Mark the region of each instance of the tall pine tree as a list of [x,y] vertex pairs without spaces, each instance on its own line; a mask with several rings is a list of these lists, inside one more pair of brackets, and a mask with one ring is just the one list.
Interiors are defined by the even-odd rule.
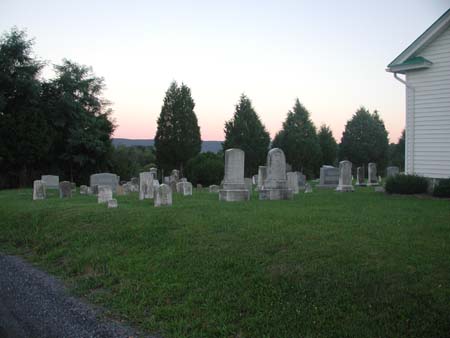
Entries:
[[382,173],[387,163],[388,157],[388,133],[385,128],[384,123],[376,110],[372,114],[365,107],[360,107],[350,120],[346,124],[339,149],[339,156],[341,160],[348,160],[352,162],[354,167],[365,166],[370,162],[375,162],[378,166],[378,171]]
[[327,164],[334,165],[336,161],[337,157],[337,143],[334,137],[330,128],[324,124],[320,128],[318,133],[318,137],[321,150],[322,157],[321,164]]
[[233,118],[226,122],[224,130],[225,134],[225,140],[223,143],[223,149],[238,148],[245,152],[245,175],[248,177],[258,172],[258,165],[265,165],[268,150],[270,142],[270,136],[262,122],[252,106],[250,99],[242,93],[239,102],[236,106]]
[[159,167],[167,171],[174,169],[178,169],[182,171],[185,168],[187,161],[197,155],[201,150],[201,141],[200,130],[195,112],[194,111],[195,104],[192,98],[190,89],[184,84],[180,86],[174,81],[170,86],[166,93],[160,115],[157,122],[157,130],[155,138],[156,159]]
[[286,119],[283,123],[282,130],[277,133],[272,144],[272,148],[281,148],[284,152],[288,163],[292,165],[293,170],[301,171],[309,177],[317,176],[321,160],[321,151],[317,135],[316,129],[310,118],[310,114],[297,98],[295,104],[292,110],[288,112]]

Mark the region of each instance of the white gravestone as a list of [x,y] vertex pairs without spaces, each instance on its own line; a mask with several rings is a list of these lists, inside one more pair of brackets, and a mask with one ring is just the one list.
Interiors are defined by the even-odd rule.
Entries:
[[80,188],[80,194],[83,195],[87,195],[88,193],[88,186],[85,185],[81,185]]
[[42,174],[41,179],[46,185],[46,188],[49,189],[59,189],[59,176],[53,175],[43,175]]
[[139,199],[142,200],[147,199],[151,199],[154,197],[153,184],[153,174],[149,172],[143,172],[139,174]]
[[244,178],[244,181],[246,188],[249,192],[251,194],[253,190],[253,186],[252,179],[250,178]]
[[154,206],[157,207],[164,206],[168,206],[172,205],[172,191],[171,187],[165,184],[161,184],[155,193]]
[[110,208],[116,208],[118,207],[118,203],[116,199],[111,199],[107,201],[107,207]]
[[42,200],[46,198],[46,185],[44,181],[40,180],[35,180],[33,183],[33,200]]
[[258,174],[257,189],[259,190],[263,189],[264,183],[267,177],[267,167],[265,166],[259,166],[258,169]]
[[323,188],[336,188],[339,183],[339,169],[334,167],[334,166],[325,165],[320,168],[320,181],[318,186],[316,187]]
[[99,174],[94,174],[90,176],[90,187],[93,188],[94,193],[95,193],[97,189],[96,190],[95,186],[106,185],[110,186],[112,191],[115,191],[117,186],[119,182],[119,178],[116,174],[108,173],[97,173]]
[[286,172],[286,161],[284,153],[281,149],[277,148],[269,150],[267,157],[267,178],[264,183],[263,189],[259,190],[259,200],[287,200],[293,198],[293,191],[288,188]]
[[306,177],[303,173],[299,172],[298,175],[298,185],[300,190],[304,190],[305,188],[306,181]]
[[218,185],[210,185],[209,188],[209,192],[212,193],[218,193],[220,188]]
[[298,172],[287,172],[287,180],[289,189],[291,189],[294,195],[299,193],[299,183]]
[[399,167],[395,166],[391,166],[386,168],[386,173],[387,175],[385,176],[389,177],[399,175],[400,171],[399,172]]
[[184,181],[176,183],[176,187],[177,193],[179,193],[183,195],[184,196],[192,196],[192,192],[193,188],[192,183]]
[[339,163],[340,176],[339,177],[339,184],[337,188],[336,187],[336,191],[341,192],[353,192],[354,188],[352,184],[352,177],[351,172],[352,168],[352,164],[350,161],[344,160]]
[[99,185],[98,187],[97,185],[98,191],[98,196],[97,194],[98,202],[99,203],[106,203],[110,200],[113,199],[113,195],[111,187],[108,185],[102,186],[104,185]]
[[225,173],[223,183],[223,188],[219,192],[219,200],[224,201],[242,201],[249,200],[250,196],[249,190],[246,187],[244,177],[245,153],[240,149],[233,148],[231,149],[227,149],[225,153]]

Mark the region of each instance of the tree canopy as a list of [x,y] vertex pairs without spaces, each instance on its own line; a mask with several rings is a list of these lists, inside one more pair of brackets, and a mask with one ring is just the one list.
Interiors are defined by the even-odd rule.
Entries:
[[174,81],[170,86],[166,93],[160,115],[157,122],[157,130],[155,138],[156,159],[159,167],[167,171],[174,169],[178,169],[182,171],[186,165],[187,161],[197,155],[201,150],[201,141],[200,130],[195,112],[194,111],[195,104],[192,98],[190,89],[184,83],[180,86]]
[[334,137],[330,128],[324,124],[320,128],[318,134],[318,138],[320,146],[322,158],[321,159],[321,164],[328,164],[333,165],[336,163],[337,155],[337,143]]
[[270,142],[270,136],[253,107],[251,101],[246,95],[242,94],[238,103],[235,107],[233,118],[226,122],[224,130],[225,134],[225,140],[223,143],[223,151],[232,148],[239,148],[245,152],[245,175],[249,177],[258,172],[258,165],[265,165]]
[[384,123],[376,110],[372,114],[365,107],[360,107],[350,120],[346,124],[339,149],[340,160],[348,160],[352,162],[354,167],[366,165],[370,162],[377,163],[380,172],[382,172],[387,164],[388,154],[388,134],[385,128]]
[[400,138],[399,139],[397,143],[393,143],[389,145],[389,165],[391,165],[398,166],[402,172],[405,168],[405,130],[403,130]]
[[322,156],[316,129],[310,118],[310,114],[297,98],[296,100],[293,109],[288,112],[286,119],[283,123],[282,129],[276,135],[272,144],[272,148],[281,148],[285,154],[287,163],[291,164],[292,170],[299,171],[310,177],[315,176],[318,172]]

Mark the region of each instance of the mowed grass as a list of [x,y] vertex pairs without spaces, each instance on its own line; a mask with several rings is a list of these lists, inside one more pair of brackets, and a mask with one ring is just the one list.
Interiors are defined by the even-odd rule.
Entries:
[[97,205],[95,197],[75,195],[72,199],[60,200],[54,191],[45,201],[31,201],[31,190],[0,191],[0,251],[21,254],[63,279],[78,294],[111,310],[111,314],[127,321],[150,333],[157,332],[167,337],[450,337],[450,201],[401,196],[390,196],[373,192],[373,188],[359,188],[355,193],[337,193],[331,190],[316,190],[311,194],[300,194],[291,201],[259,201],[255,193],[251,201],[243,203],[219,203],[217,194],[195,191],[192,197],[174,196],[173,207],[154,208],[152,201],[139,201],[137,195],[118,196],[119,208],[108,210],[105,205]]

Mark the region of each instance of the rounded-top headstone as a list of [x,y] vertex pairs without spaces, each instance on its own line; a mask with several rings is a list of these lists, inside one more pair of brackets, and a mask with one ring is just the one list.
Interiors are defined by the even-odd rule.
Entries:
[[46,198],[46,183],[42,180],[35,180],[33,183],[33,200],[41,200]]
[[67,181],[63,181],[59,183],[59,188],[60,198],[68,198],[72,197],[72,186],[71,182]]
[[274,189],[281,188],[287,188],[286,163],[285,154],[281,149],[277,148],[273,148],[268,152],[267,159],[267,178],[264,184],[264,188]]

